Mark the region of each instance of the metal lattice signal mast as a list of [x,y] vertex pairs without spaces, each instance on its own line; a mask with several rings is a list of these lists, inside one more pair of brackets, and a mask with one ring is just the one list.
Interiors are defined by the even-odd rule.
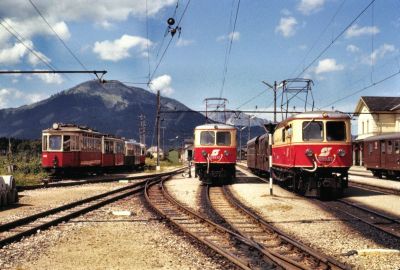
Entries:
[[139,140],[141,144],[145,144],[146,124],[146,119],[145,115],[141,114],[139,117],[140,124],[139,129]]
[[[311,105],[311,112],[314,108],[314,100],[311,87],[313,85],[313,81],[311,79],[297,78],[294,79],[287,79],[282,81],[278,86],[278,88],[282,87],[281,108],[282,120],[286,119],[289,111],[289,104],[292,99],[296,97],[304,102],[304,111],[307,111],[307,105]],[[311,104],[308,101],[310,95],[311,97]],[[301,95],[306,98],[300,98]]]
[[215,97],[213,98],[208,98],[204,99],[204,101],[206,105],[206,122],[208,121],[210,112],[211,113],[220,113],[222,112],[224,116],[224,123],[226,123],[226,103],[228,103],[228,100],[225,98],[219,98]]

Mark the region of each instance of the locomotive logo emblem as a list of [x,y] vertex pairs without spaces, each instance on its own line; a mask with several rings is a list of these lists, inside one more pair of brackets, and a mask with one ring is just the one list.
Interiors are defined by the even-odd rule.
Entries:
[[214,157],[218,156],[220,150],[218,149],[214,149],[211,154],[211,155],[209,156]]
[[321,154],[320,152],[319,157],[325,157],[329,156],[331,151],[332,147],[325,147],[321,149]]

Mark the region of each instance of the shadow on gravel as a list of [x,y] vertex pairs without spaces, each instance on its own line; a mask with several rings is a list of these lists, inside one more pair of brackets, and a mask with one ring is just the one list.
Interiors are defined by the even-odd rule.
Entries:
[[0,207],[0,212],[3,211],[9,210],[16,209],[21,207],[32,206],[32,204],[24,204],[16,203],[11,205]]

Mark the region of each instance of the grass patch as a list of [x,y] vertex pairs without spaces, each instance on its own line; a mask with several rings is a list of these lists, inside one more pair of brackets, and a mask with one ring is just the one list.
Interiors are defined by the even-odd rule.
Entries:
[[31,185],[40,184],[42,179],[48,177],[47,173],[42,169],[41,164],[41,156],[32,156],[24,154],[17,154],[10,157],[4,156],[0,156],[0,175],[6,175],[10,174],[8,170],[9,165],[14,164],[14,172],[12,174],[18,185]]

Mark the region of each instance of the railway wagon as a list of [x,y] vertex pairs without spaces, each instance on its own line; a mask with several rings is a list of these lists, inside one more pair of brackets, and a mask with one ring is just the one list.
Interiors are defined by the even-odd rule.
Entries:
[[279,123],[276,127],[273,133],[272,158],[272,169],[268,168],[268,156],[264,154],[269,152],[263,145],[268,145],[268,137],[264,135],[255,139],[253,144],[249,140],[248,147],[248,152],[253,152],[260,156],[252,158],[248,163],[248,167],[255,171],[272,173],[272,177],[283,185],[288,187],[303,195],[323,198],[340,196],[348,182],[348,171],[352,163],[351,146],[350,119],[348,115],[338,112],[334,112],[313,111],[298,114]]
[[207,184],[212,184],[218,182],[227,182],[233,179],[236,174],[235,163],[236,165],[236,149],[237,145],[236,140],[236,128],[222,124],[204,124],[206,125],[197,126],[194,131],[194,155],[195,175],[198,176],[201,181]]
[[139,167],[143,168],[145,161],[145,146],[135,142],[130,142],[124,139],[109,135],[102,134],[90,128],[69,124],[62,124],[56,123],[50,128],[42,131],[42,167],[47,171],[55,175],[66,173],[97,172],[101,172],[105,170],[112,170],[120,168],[126,168],[126,169]]
[[125,166],[131,167],[132,168],[143,169],[145,164],[145,147],[143,144],[133,141],[125,141],[125,145],[124,162]]
[[247,143],[247,162],[248,168],[252,170],[254,173],[261,174],[268,174],[269,170],[269,153],[268,134],[264,134],[254,138]]
[[56,123],[50,128],[42,131],[42,167],[46,170],[54,174],[65,173],[72,171],[79,171],[102,166],[102,134],[92,129],[86,127],[82,127],[70,124],[62,124]]
[[397,133],[392,133],[369,137],[364,139],[363,156],[364,166],[373,173],[373,175],[381,178],[384,176],[390,179],[394,179],[400,176],[400,132],[395,132]]

